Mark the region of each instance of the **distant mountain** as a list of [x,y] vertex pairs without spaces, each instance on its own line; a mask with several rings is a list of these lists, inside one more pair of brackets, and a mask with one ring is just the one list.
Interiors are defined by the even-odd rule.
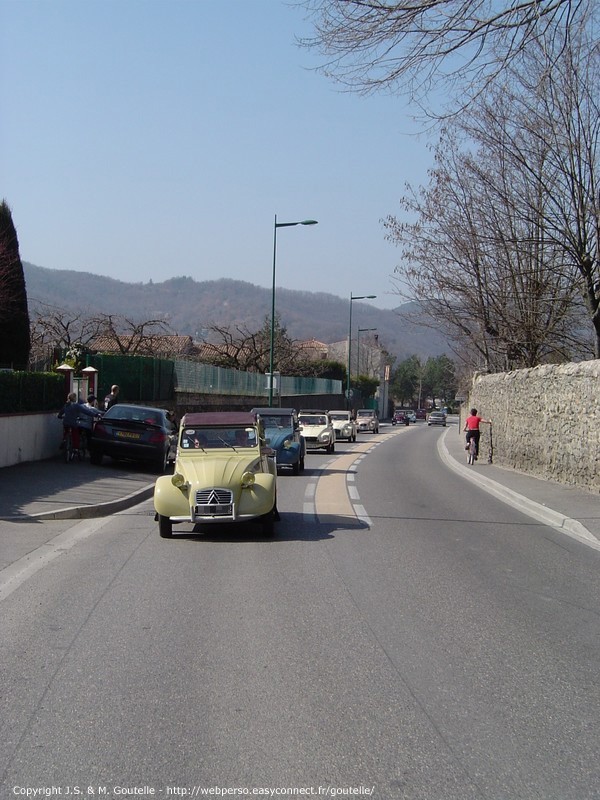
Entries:
[[[177,277],[158,283],[131,283],[79,271],[48,269],[23,262],[30,310],[40,301],[63,309],[84,312],[121,314],[137,321],[159,318],[167,321],[173,332],[202,339],[210,325],[230,326],[239,325],[254,331],[260,328],[271,310],[271,291],[246,282],[228,279],[198,282],[190,277]],[[352,313],[354,339],[358,328],[377,328],[380,344],[399,360],[415,354],[424,359],[449,352],[446,338],[434,329],[415,323],[424,319],[416,304],[405,304],[394,310],[382,310],[355,300]],[[289,335],[295,340],[316,339],[328,344],[348,338],[349,300],[325,293],[315,293],[278,288],[276,292],[276,311]]]

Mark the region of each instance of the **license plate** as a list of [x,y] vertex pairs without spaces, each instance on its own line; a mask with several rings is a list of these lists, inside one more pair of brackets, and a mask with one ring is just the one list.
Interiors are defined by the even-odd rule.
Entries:
[[225,516],[230,516],[232,513],[232,504],[213,504],[207,505],[195,506],[194,511],[195,516],[208,516],[212,515]]
[[137,440],[141,438],[141,433],[132,432],[126,431],[116,431],[116,437],[121,438]]

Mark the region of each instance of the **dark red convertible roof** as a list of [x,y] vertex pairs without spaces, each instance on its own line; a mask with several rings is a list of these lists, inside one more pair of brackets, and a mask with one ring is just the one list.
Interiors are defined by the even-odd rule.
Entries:
[[205,412],[189,413],[185,414],[182,420],[182,426],[187,427],[221,426],[234,425],[256,425],[256,417],[253,413],[238,411],[231,412]]

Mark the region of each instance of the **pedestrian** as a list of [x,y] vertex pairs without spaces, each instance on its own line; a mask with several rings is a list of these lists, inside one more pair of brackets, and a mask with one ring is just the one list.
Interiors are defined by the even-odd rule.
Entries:
[[108,411],[107,410],[118,402],[119,386],[115,384],[111,386],[111,391],[104,399],[104,410]]
[[91,394],[87,396],[87,401],[84,405],[85,408],[90,409],[93,413],[93,417],[83,411],[77,418],[77,425],[81,433],[83,448],[89,451],[93,427],[95,420],[103,414],[98,408],[97,399],[95,395]]
[[479,454],[480,427],[481,422],[482,423],[491,425],[492,420],[487,420],[477,414],[477,409],[473,407],[470,411],[470,416],[466,419],[463,431],[466,432],[466,443],[465,450],[468,450],[470,440],[475,438],[476,450],[476,459]]
[[83,402],[79,401],[75,392],[71,392],[68,396],[65,404],[57,416],[63,420],[63,425],[64,439],[66,440],[68,430],[70,430],[72,444],[75,451],[79,450],[80,446],[80,442],[78,420],[79,416],[88,416],[93,417],[101,412],[87,407]]

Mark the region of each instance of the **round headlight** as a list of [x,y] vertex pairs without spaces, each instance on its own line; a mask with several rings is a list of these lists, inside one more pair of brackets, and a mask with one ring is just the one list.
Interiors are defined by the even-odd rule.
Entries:
[[176,472],[171,478],[172,484],[177,488],[182,488],[186,483],[184,476]]
[[242,474],[241,483],[243,488],[247,488],[251,486],[255,483],[255,474],[249,471],[247,471]]
[[286,439],[283,444],[283,445],[285,449],[289,449],[292,445],[292,442],[288,439]]

